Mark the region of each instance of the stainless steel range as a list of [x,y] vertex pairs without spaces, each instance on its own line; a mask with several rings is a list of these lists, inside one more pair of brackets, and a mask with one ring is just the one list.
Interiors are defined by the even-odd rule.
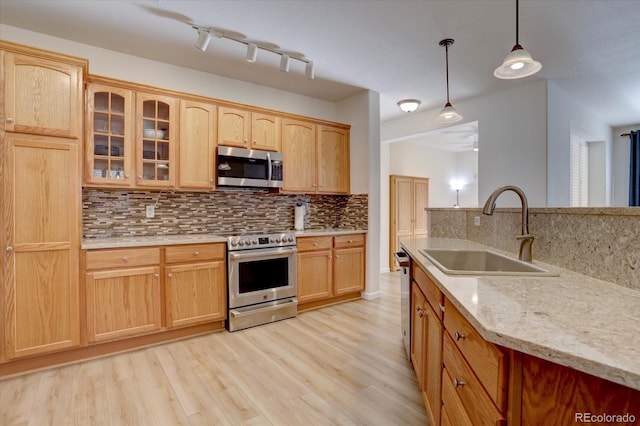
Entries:
[[227,330],[234,331],[297,316],[297,254],[295,234],[288,232],[257,235],[246,235],[232,236],[227,238],[228,254],[228,310]]

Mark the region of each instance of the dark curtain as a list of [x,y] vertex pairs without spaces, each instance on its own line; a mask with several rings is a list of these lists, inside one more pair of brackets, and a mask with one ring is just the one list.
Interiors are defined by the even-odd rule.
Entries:
[[640,134],[640,130],[630,132],[630,168],[629,191],[629,206],[640,206]]

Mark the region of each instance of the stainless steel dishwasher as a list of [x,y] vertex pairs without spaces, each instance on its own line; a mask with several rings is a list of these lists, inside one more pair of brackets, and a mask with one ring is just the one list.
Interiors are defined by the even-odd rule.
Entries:
[[410,360],[410,335],[411,337],[410,323],[410,259],[407,253],[403,251],[394,252],[394,256],[400,268],[401,272],[400,294],[401,298],[401,325],[403,342],[404,344],[408,359]]

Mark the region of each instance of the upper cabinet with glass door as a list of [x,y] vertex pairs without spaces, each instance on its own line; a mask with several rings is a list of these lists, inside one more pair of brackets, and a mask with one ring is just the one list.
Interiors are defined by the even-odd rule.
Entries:
[[87,88],[87,107],[85,161],[85,182],[90,185],[127,186],[132,185],[132,123],[132,91],[95,83],[90,83]]
[[177,112],[178,103],[174,98],[137,92],[136,97],[136,180],[136,186],[165,188],[175,186],[176,176]]

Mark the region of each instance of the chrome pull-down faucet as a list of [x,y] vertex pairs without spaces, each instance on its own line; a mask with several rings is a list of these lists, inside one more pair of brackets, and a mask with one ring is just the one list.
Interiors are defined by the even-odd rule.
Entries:
[[523,261],[532,262],[532,251],[531,249],[534,238],[534,236],[529,233],[528,224],[528,204],[527,199],[522,189],[515,186],[504,186],[495,190],[488,198],[483,208],[482,213],[486,215],[492,215],[495,209],[495,204],[499,195],[508,190],[515,192],[519,197],[521,201],[522,211],[521,210],[522,222],[521,235],[516,238],[520,242],[519,249],[519,259]]

